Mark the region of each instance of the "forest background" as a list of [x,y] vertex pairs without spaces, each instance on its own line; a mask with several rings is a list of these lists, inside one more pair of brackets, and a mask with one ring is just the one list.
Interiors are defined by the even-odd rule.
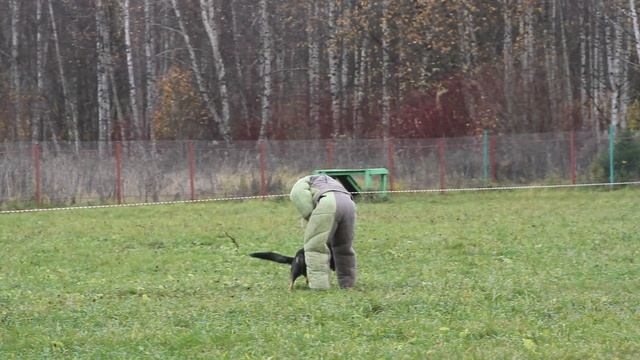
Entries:
[[605,133],[611,124],[621,130],[638,128],[640,113],[638,67],[640,56],[640,39],[635,0],[452,0],[306,1],[284,0],[62,0],[0,0],[0,49],[0,141],[97,141],[206,139],[215,140],[381,138],[423,138],[479,135],[484,129],[496,134],[554,132],[575,130]]

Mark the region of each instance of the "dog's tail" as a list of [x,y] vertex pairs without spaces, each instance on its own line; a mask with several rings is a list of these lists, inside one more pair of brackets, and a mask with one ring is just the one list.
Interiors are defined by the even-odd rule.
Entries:
[[266,260],[268,260],[280,263],[287,264],[291,264],[294,260],[294,258],[276,253],[272,252],[256,252],[258,253],[253,253],[249,254],[249,256]]

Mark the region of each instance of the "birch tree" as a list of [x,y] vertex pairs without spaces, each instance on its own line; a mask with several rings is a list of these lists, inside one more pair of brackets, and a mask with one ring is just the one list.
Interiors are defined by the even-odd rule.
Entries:
[[210,114],[213,118],[218,127],[218,130],[222,138],[225,142],[229,142],[231,139],[231,135],[223,123],[217,108],[210,96],[203,79],[198,60],[196,56],[195,50],[192,44],[191,38],[187,31],[181,11],[177,4],[177,0],[171,0],[172,7],[176,16],[183,39],[187,48],[191,63],[192,71],[194,75],[199,92]]
[[382,0],[381,6],[382,8],[382,16],[380,21],[381,25],[382,37],[382,109],[382,136],[385,142],[390,138],[391,96],[391,60],[390,56],[391,52],[391,30],[389,24],[391,17],[389,5],[389,0]]
[[22,101],[21,76],[18,58],[19,54],[19,16],[19,4],[17,0],[9,0],[10,10],[11,43],[10,44],[10,67],[11,89],[11,97],[13,101],[15,111],[14,116],[14,121],[10,128],[12,138],[16,140],[18,139],[20,125],[22,120]]
[[273,56],[271,27],[269,23],[269,16],[267,0],[260,0],[259,6],[260,10],[260,24],[261,42],[260,65],[262,82],[261,101],[261,119],[259,135],[259,140],[265,140],[267,137],[267,128],[271,119],[271,106],[272,84],[272,56]]
[[535,77],[535,52],[534,48],[535,40],[533,10],[534,12],[534,5],[526,0],[521,0],[520,4],[523,9],[524,13],[520,27],[523,34],[523,42],[524,48],[522,52],[521,65],[522,65],[523,79],[522,85],[524,89],[523,93],[525,108],[522,117],[522,121],[527,125],[531,124],[537,117],[537,110],[533,103],[535,94],[533,90]]
[[606,30],[608,42],[607,55],[608,78],[610,90],[610,125],[616,127],[619,125],[620,87],[620,76],[621,68],[620,55],[622,51],[622,33],[619,26],[616,25],[615,22],[611,22]]
[[41,132],[41,126],[45,110],[44,100],[45,96],[44,81],[44,33],[43,35],[44,29],[43,19],[42,0],[36,0],[36,85],[37,89],[36,98],[36,111],[33,122],[31,125],[31,141],[36,142],[40,140]]
[[632,22],[633,33],[635,38],[635,42],[636,58],[640,64],[640,30],[638,22],[637,8],[634,0],[629,0],[629,4],[630,14]]
[[223,61],[219,43],[219,34],[216,16],[216,12],[213,0],[199,0],[202,20],[212,49],[212,53],[217,79],[218,89],[222,110],[220,121],[220,127],[223,134],[230,134],[230,116],[231,118],[226,76],[226,69]]
[[564,103],[565,103],[563,115],[566,117],[571,115],[569,112],[573,104],[573,90],[571,78],[571,72],[569,56],[569,52],[567,44],[567,38],[565,29],[566,27],[566,22],[563,7],[561,4],[558,8],[560,26],[560,39],[562,54],[562,59],[564,83]]
[[550,25],[545,30],[544,41],[545,49],[545,62],[548,98],[550,111],[547,119],[542,120],[543,129],[558,123],[559,116],[559,102],[558,79],[557,71],[558,67],[558,63],[557,59],[558,53],[556,44],[557,24],[557,0],[549,0],[548,7]]
[[334,141],[336,139],[339,131],[340,111],[339,74],[339,65],[338,32],[336,20],[337,16],[337,7],[336,0],[328,0],[328,34],[327,49],[329,68],[329,77],[331,101],[331,137]]
[[76,152],[79,150],[80,136],[78,126],[79,125],[78,121],[77,102],[75,91],[70,91],[68,83],[60,43],[56,18],[53,7],[52,0],[48,0],[48,9],[51,25],[51,29],[57,64],[59,77],[63,95],[64,103],[64,112],[65,126],[67,127],[69,140],[73,141]]
[[123,7],[123,13],[125,49],[129,89],[129,98],[132,118],[133,122],[132,126],[133,130],[133,138],[136,140],[141,140],[141,129],[142,131],[140,112],[138,102],[138,89],[136,79],[136,74],[133,56],[131,34],[131,27],[130,4],[130,0],[124,0]]
[[308,8],[307,31],[308,53],[308,71],[309,117],[309,125],[313,138],[320,137],[320,46],[318,36],[318,7],[317,0],[309,0],[307,4]]
[[97,72],[97,91],[98,113],[98,147],[100,156],[104,156],[109,138],[109,127],[111,107],[109,92],[109,81],[108,74],[110,43],[110,39],[105,7],[103,0],[96,0],[96,27],[97,31],[96,38],[97,64],[96,70]]
[[[589,107],[589,98],[588,67],[589,50],[588,47],[588,32],[590,29],[590,23],[585,14],[584,8],[582,8],[580,19],[580,36],[579,40],[580,54],[580,109],[582,125],[583,127],[591,122]],[[587,5],[583,4],[580,6],[584,7]]]
[[353,117],[353,138],[358,138],[362,136],[364,119],[363,110],[365,95],[365,89],[368,66],[369,52],[369,37],[365,35],[362,39],[358,55],[356,59],[354,88],[355,97],[353,107],[354,114]]
[[505,119],[512,127],[514,123],[514,105],[513,101],[514,91],[514,69],[513,46],[513,41],[511,17],[510,4],[510,0],[503,0],[503,15],[504,23],[503,46],[503,60],[504,72],[503,79],[505,106]]
[[155,132],[155,126],[153,122],[157,99],[156,56],[155,47],[156,39],[155,32],[153,28],[155,3],[150,0],[144,0],[144,45],[146,76],[146,86],[145,129],[146,136],[155,144],[156,137]]

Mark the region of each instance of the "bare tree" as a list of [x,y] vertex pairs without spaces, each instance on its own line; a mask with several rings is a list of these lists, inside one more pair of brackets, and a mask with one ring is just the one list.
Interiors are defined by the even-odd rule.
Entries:
[[220,126],[224,134],[230,134],[230,119],[231,117],[225,67],[220,49],[219,41],[219,33],[216,16],[216,11],[213,0],[199,0],[202,20],[211,45],[214,63],[217,79],[218,89],[222,110]]
[[154,119],[157,100],[157,79],[156,75],[157,67],[155,46],[156,40],[156,33],[153,28],[154,18],[154,12],[155,2],[148,0],[144,0],[144,46],[146,74],[146,83],[145,132],[147,137],[154,143],[156,139]]
[[391,17],[389,6],[389,0],[382,0],[381,4],[382,8],[381,31],[382,31],[382,68],[382,124],[383,138],[386,142],[390,136],[391,98],[391,56],[391,30],[389,24]]
[[515,121],[514,88],[515,90],[514,83],[515,78],[514,71],[513,40],[511,17],[512,16],[511,3],[509,0],[503,0],[503,15],[504,23],[503,46],[503,60],[504,72],[503,79],[505,110],[504,117],[511,128],[518,122]]
[[51,23],[52,34],[56,57],[56,62],[58,66],[58,70],[64,101],[64,112],[65,124],[68,130],[69,139],[73,141],[76,153],[79,149],[80,136],[78,126],[78,122],[77,101],[75,91],[70,91],[65,70],[64,63],[57,27],[56,19],[53,7],[52,1],[48,0],[48,4],[49,16]]
[[42,16],[42,0],[36,0],[36,85],[37,89],[36,96],[36,112],[31,127],[31,141],[36,142],[40,140],[41,134],[41,126],[45,110],[44,67],[45,54],[44,41],[44,26]]
[[312,137],[320,137],[320,44],[318,38],[318,26],[319,22],[318,15],[318,7],[317,0],[309,0],[308,5],[307,34],[308,48],[308,73],[309,113],[309,128],[311,129]]
[[261,46],[260,65],[262,82],[261,101],[261,120],[259,136],[259,140],[265,140],[267,135],[267,127],[271,119],[271,106],[272,84],[272,68],[273,44],[271,28],[269,21],[268,5],[267,0],[260,0],[260,12]]
[[339,43],[337,35],[338,31],[336,22],[338,14],[336,0],[328,0],[328,39],[327,48],[329,67],[329,76],[331,100],[331,115],[332,123],[331,138],[335,140],[339,131],[340,111],[339,58]]
[[635,0],[629,0],[630,16],[631,16],[634,38],[635,36],[635,46],[637,61],[640,62],[640,29],[638,23],[637,6],[636,8]]
[[10,10],[11,41],[10,50],[10,63],[11,89],[15,112],[14,113],[14,123],[10,126],[12,139],[18,140],[19,129],[22,121],[22,100],[21,77],[21,73],[19,63],[19,38],[20,40],[18,25],[19,27],[19,18],[20,14],[19,9],[19,4],[17,0],[9,0]]
[[228,143],[231,139],[231,135],[228,130],[224,125],[218,110],[211,97],[204,83],[204,82],[195,50],[192,44],[191,38],[188,34],[180,8],[178,7],[177,0],[171,0],[172,7],[178,21],[181,33],[188,51],[192,69],[200,95],[203,99],[206,106],[218,127],[221,137]]
[[122,6],[123,14],[125,49],[129,89],[129,98],[133,122],[132,126],[133,132],[133,138],[140,141],[142,130],[140,112],[138,102],[138,89],[136,81],[136,71],[134,63],[132,47],[131,30],[130,1],[129,0],[125,0]]
[[98,113],[98,146],[100,156],[104,156],[109,138],[109,128],[111,108],[109,93],[109,87],[108,68],[110,61],[110,39],[107,18],[103,0],[96,0],[96,26],[97,30],[96,39],[97,63],[97,91]]

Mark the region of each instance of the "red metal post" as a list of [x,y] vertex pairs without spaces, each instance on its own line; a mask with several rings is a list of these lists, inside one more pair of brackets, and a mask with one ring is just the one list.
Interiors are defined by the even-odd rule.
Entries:
[[115,162],[116,168],[115,166],[116,177],[115,190],[117,203],[120,204],[122,203],[122,180],[121,176],[122,164],[122,145],[119,141],[115,143]]
[[190,189],[190,197],[192,201],[196,200],[195,185],[195,158],[194,145],[192,141],[188,141],[188,155],[189,167]]
[[394,144],[392,139],[388,139],[387,142],[387,166],[389,174],[388,173],[389,181],[389,190],[393,190],[394,188],[394,175],[393,177],[394,170],[393,172],[394,166]]
[[440,138],[438,141],[439,164],[440,189],[440,190],[444,190],[446,188],[445,185],[445,174],[446,170],[445,165],[445,145],[444,138]]
[[260,141],[259,145],[260,157],[260,164],[261,184],[261,188],[260,192],[263,197],[267,195],[266,182],[266,146],[264,142],[265,141]]
[[491,136],[490,139],[489,145],[490,147],[489,151],[490,161],[491,172],[492,182],[495,182],[497,178],[497,172],[496,151],[496,140],[495,136]]
[[41,202],[41,149],[40,144],[34,144],[33,150],[34,160],[34,169],[35,191],[35,198],[36,206],[40,208]]
[[570,168],[572,183],[575,185],[577,181],[577,161],[576,146],[575,131],[572,130],[570,134],[570,164],[571,170]]
[[335,144],[333,140],[329,139],[327,142],[327,166],[328,170],[333,168],[334,161],[334,154]]

